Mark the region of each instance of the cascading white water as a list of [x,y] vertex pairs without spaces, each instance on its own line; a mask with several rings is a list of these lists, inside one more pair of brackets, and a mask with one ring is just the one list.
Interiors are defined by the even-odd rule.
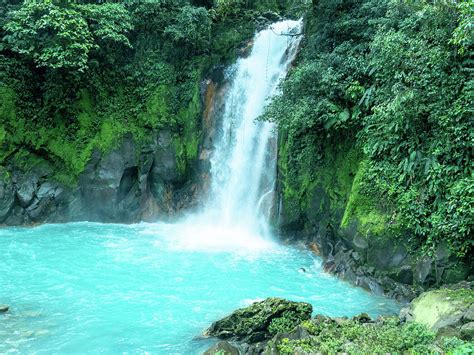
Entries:
[[288,20],[278,22],[259,32],[255,35],[251,52],[247,57],[240,59],[225,72],[230,86],[224,98],[224,106],[222,117],[217,117],[217,138],[214,144],[211,160],[211,189],[201,212],[190,216],[177,226],[169,226],[174,232],[178,226],[180,239],[172,239],[177,248],[208,250],[254,250],[268,249],[272,244],[269,235],[268,220],[273,203],[276,175],[276,160],[277,156],[276,131],[274,124],[255,120],[262,114],[269,99],[277,93],[279,82],[284,78],[295,55],[301,36],[292,36],[301,32],[302,22]]
[[214,147],[214,154],[211,160],[211,169],[212,185],[207,208],[212,211],[220,224],[231,226],[237,224],[262,229],[267,225],[268,215],[272,203],[276,171],[276,133],[274,125],[268,122],[256,122],[255,119],[262,114],[266,103],[276,92],[280,81],[286,74],[289,66],[295,55],[301,37],[289,35],[301,32],[301,21],[288,21],[275,23],[255,36],[252,51],[248,57],[239,59],[237,63],[228,70],[227,75],[231,77],[231,86],[226,96],[225,105],[220,130],[220,136]]

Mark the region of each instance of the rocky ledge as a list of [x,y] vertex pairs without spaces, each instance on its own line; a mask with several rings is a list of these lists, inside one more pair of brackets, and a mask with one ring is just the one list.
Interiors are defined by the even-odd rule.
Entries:
[[223,339],[204,353],[208,355],[264,354],[268,355],[287,354],[342,353],[418,353],[461,354],[474,352],[473,332],[474,292],[472,283],[464,283],[455,286],[423,293],[400,312],[400,317],[390,316],[373,319],[368,314],[361,314],[353,318],[343,317],[333,318],[322,315],[317,315],[311,318],[312,305],[275,298],[270,298],[241,309],[216,322],[204,334],[208,336],[213,336]]
[[191,177],[196,166],[186,166],[187,162],[181,161],[179,147],[172,132],[165,130],[157,132],[150,132],[148,142],[138,142],[130,135],[124,136],[115,149],[108,152],[94,151],[84,170],[78,178],[77,183],[73,186],[57,181],[55,168],[47,161],[39,157],[35,158],[36,164],[24,169],[13,163],[0,168],[0,225],[24,225],[88,220],[88,221],[129,223],[166,217],[194,204],[196,189]]

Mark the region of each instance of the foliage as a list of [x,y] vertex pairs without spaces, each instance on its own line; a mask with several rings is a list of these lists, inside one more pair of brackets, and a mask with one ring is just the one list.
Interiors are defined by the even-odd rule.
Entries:
[[94,4],[78,5],[74,7],[83,15],[88,23],[90,31],[96,42],[99,47],[105,46],[111,43],[128,47],[131,47],[130,41],[127,35],[133,28],[131,16],[125,7],[120,4],[110,3],[106,3],[101,5]]
[[292,311],[285,311],[280,317],[272,319],[272,320],[268,328],[270,334],[274,334],[291,331],[301,322],[301,315],[298,314]]
[[234,16],[238,16],[244,6],[244,0],[215,0],[214,17],[217,19],[223,19]]
[[343,322],[336,322],[332,320],[318,320],[317,318],[311,321],[305,322],[301,325],[309,331],[310,337],[304,339],[294,340],[284,339],[281,343],[277,345],[281,354],[293,354],[298,350],[309,352],[336,353],[401,353],[405,352],[418,353],[426,353],[432,351],[432,346],[435,338],[434,334],[429,332],[424,326],[414,323],[400,325],[398,318],[388,318],[382,321],[376,323],[362,324],[353,320],[347,320]]
[[186,6],[181,9],[175,22],[166,28],[164,32],[174,43],[188,46],[199,52],[205,51],[208,47],[210,43],[211,21],[206,9],[202,8],[195,8],[191,6]]
[[464,54],[468,50],[472,50],[473,42],[473,36],[474,14],[474,1],[470,0],[462,0],[457,3],[458,9],[460,14],[457,27],[454,31],[453,35],[452,42],[458,46],[459,46],[459,53]]
[[26,1],[19,9],[10,13],[10,20],[5,25],[5,30],[7,34],[4,38],[9,49],[34,61],[37,65],[56,69],[63,68],[83,71],[87,67],[88,55],[93,46],[93,40],[86,21],[75,9],[58,6],[51,2]]
[[[473,249],[472,233],[474,198],[474,185],[471,161],[474,138],[472,128],[472,113],[473,81],[469,74],[469,61],[454,49],[450,40],[460,34],[456,24],[468,22],[470,1],[460,3],[356,0],[325,1],[321,0],[307,19],[306,35],[296,65],[282,87],[282,94],[268,106],[263,118],[277,122],[286,135],[284,162],[280,162],[285,178],[286,190],[302,191],[304,182],[307,186],[316,183],[318,174],[332,148],[327,147],[342,141],[363,150],[364,173],[356,182],[358,199],[349,200],[350,195],[345,195],[351,211],[347,211],[342,224],[348,225],[348,216],[362,222],[373,218],[363,211],[373,212],[375,208],[367,208],[367,201],[378,201],[377,205],[390,206],[385,223],[395,223],[409,235],[413,250],[430,255],[440,243],[447,243],[452,252],[460,256],[468,256]],[[464,44],[467,51],[469,34],[465,30],[471,25],[466,25],[456,44]],[[383,233],[384,227],[379,225],[375,232]],[[301,172],[309,172],[303,180]],[[364,206],[356,205],[362,201]]]
[[[183,174],[187,173],[190,160],[196,160],[199,129],[197,122],[201,108],[199,92],[199,84],[205,72],[215,63],[234,59],[237,46],[253,34],[255,28],[254,15],[244,11],[235,19],[212,20],[208,10],[194,6],[187,0],[135,0],[124,2],[101,2],[91,1],[69,2],[59,1],[6,0],[6,6],[0,5],[0,164],[27,168],[30,160],[46,160],[55,170],[58,179],[72,185],[86,165],[93,151],[98,149],[104,151],[112,149],[124,134],[130,133],[139,141],[145,141],[151,136],[150,132],[165,128],[171,130],[178,152],[177,160]],[[209,2],[196,1],[192,3],[209,6]]]

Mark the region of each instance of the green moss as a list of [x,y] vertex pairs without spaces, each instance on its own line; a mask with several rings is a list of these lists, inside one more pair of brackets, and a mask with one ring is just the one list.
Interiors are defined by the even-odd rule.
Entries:
[[385,230],[389,216],[381,211],[377,206],[375,199],[362,192],[362,185],[367,165],[367,161],[361,161],[360,163],[353,181],[344,215],[341,222],[341,226],[344,228],[348,228],[353,221],[357,223],[359,232],[366,236],[370,234],[373,235],[381,235]]
[[[99,149],[103,152],[107,152],[116,147],[121,138],[128,130],[121,122],[111,118],[100,121],[95,113],[94,104],[89,93],[85,90],[81,90],[77,104],[76,102],[78,127],[76,134],[71,138],[68,134],[68,127],[61,123],[50,132],[42,134],[46,137],[49,137],[46,143],[47,149],[54,157],[59,158],[54,161],[56,167],[54,175],[55,179],[69,186],[74,186],[80,173],[83,172],[90,157],[94,149]],[[98,125],[98,129],[94,128]]]
[[77,104],[78,110],[77,119],[80,127],[79,132],[79,136],[87,136],[87,132],[91,133],[90,131],[93,125],[96,120],[96,116],[94,112],[92,99],[89,92],[85,90],[81,90],[79,95],[79,99]]
[[172,93],[169,85],[162,84],[157,87],[151,95],[148,100],[146,104],[145,111],[140,115],[140,119],[143,125],[152,128],[157,128],[165,126],[172,126],[176,123],[173,116],[171,112],[169,101],[169,97]]
[[198,80],[197,79],[193,89],[191,99],[186,107],[180,109],[175,117],[175,120],[181,128],[180,133],[173,136],[173,143],[175,151],[177,167],[181,179],[185,179],[189,173],[192,165],[198,158],[199,145],[200,139],[200,129],[198,125],[202,109],[200,95]]
[[418,298],[412,302],[412,310],[414,321],[425,325],[430,328],[436,327],[436,323],[448,316],[462,312],[467,309],[470,305],[474,303],[474,291],[466,289],[453,290],[445,289],[434,290],[423,294]]
[[[2,163],[4,159],[10,152],[13,148],[7,143],[18,143],[19,139],[18,136],[22,133],[22,128],[18,126],[20,122],[16,118],[15,93],[12,89],[6,86],[0,86],[0,163]],[[12,135],[8,132],[15,132],[16,134]]]
[[325,220],[324,222],[338,226],[350,195],[353,181],[361,159],[361,153],[354,145],[352,139],[328,139],[324,142],[315,142],[308,138],[301,143],[300,139],[295,140],[284,133],[280,135],[279,150],[279,167],[282,184],[282,194],[286,217],[290,220],[294,220],[301,216],[314,222]]
[[322,166],[317,170],[315,179],[321,184],[331,200],[333,208],[339,209],[344,208],[351,191],[355,173],[357,170],[361,154],[358,149],[349,144],[342,144],[334,146],[329,145],[324,152],[324,158]]
[[193,89],[193,94],[187,109],[181,109],[179,113],[179,121],[183,123],[184,127],[185,152],[187,161],[193,161],[198,158],[198,154],[200,138],[200,129],[198,126],[202,109],[198,80],[197,79]]

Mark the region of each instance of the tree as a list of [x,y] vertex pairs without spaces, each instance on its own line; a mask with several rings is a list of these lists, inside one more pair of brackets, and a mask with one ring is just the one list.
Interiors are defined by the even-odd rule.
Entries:
[[106,47],[131,46],[127,34],[132,28],[130,15],[123,5],[106,3],[102,5],[90,4],[80,5],[72,4],[58,5],[49,1],[40,2],[34,1],[26,1],[19,9],[9,13],[10,18],[4,26],[6,33],[4,39],[9,49],[34,61],[37,66],[55,69],[63,69],[81,72],[87,69],[91,51]]
[[78,11],[69,7],[58,6],[48,1],[41,2],[31,1],[26,1],[19,9],[10,13],[10,19],[4,26],[6,33],[4,40],[9,49],[34,61],[38,67],[47,67],[55,69],[62,68],[83,71],[87,68],[88,55],[94,44],[92,35],[85,20]]
[[191,49],[192,51],[201,52],[205,51],[208,47],[210,42],[211,20],[207,11],[205,8],[198,8],[190,6],[184,6],[180,11],[175,21],[165,29],[164,34],[177,44],[183,45]]

